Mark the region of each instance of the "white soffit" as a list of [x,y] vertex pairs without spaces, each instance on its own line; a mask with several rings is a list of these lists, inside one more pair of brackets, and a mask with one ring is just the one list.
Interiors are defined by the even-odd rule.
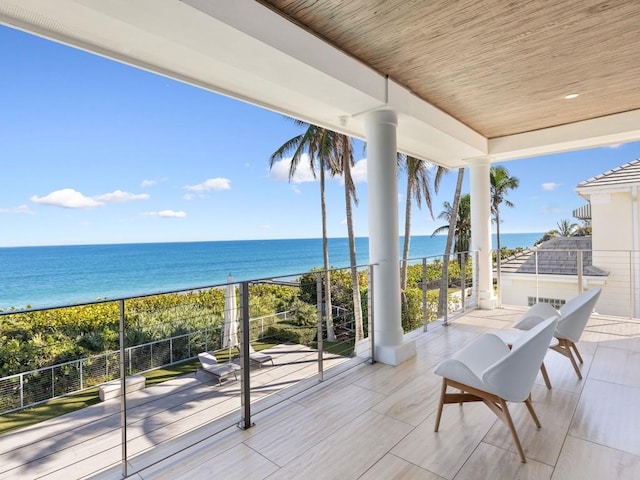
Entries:
[[622,113],[526,133],[492,139],[489,140],[489,155],[493,161],[499,161],[552,154],[556,153],[631,142],[640,140],[640,111],[636,110]]

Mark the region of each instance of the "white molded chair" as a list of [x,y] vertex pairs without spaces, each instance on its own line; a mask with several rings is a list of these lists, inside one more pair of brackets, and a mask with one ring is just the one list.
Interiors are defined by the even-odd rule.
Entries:
[[559,316],[558,323],[554,335],[558,340],[558,345],[550,347],[554,350],[569,358],[578,378],[582,379],[581,372],[573,353],[582,365],[583,360],[577,348],[576,344],[579,340],[594,309],[601,293],[601,288],[595,288],[586,291],[570,300],[557,311],[549,303],[539,303],[531,307],[512,327],[526,331],[538,323],[540,318],[546,318],[553,315]]
[[[529,396],[557,324],[557,318],[540,319],[536,326],[525,332],[513,343],[511,349],[497,336],[489,333],[483,334],[457,353],[451,358],[443,361],[436,367],[435,373],[443,377],[443,382],[434,431],[438,431],[444,404],[482,401],[501,419],[510,430],[522,462],[527,462],[506,402],[524,402],[537,427],[541,426],[531,403]],[[449,386],[458,389],[462,393],[446,393]]]
[[[263,364],[269,361],[274,365],[274,363],[271,355],[256,351],[250,343],[249,345],[249,357],[251,361],[257,363],[261,369]],[[236,348],[241,355],[242,353],[240,345],[236,345]]]
[[232,375],[237,381],[237,371],[240,370],[240,366],[232,363],[219,363],[213,353],[209,352],[198,353],[198,356],[202,369],[216,377],[220,386],[223,379],[225,379]]

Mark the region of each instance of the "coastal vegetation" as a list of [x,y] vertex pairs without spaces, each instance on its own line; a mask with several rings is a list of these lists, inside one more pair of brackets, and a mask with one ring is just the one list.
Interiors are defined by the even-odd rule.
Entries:
[[[119,349],[119,301],[105,301],[87,305],[6,314],[1,317],[0,342],[0,377],[37,369]],[[220,332],[224,322],[224,289],[213,288],[194,292],[166,294],[129,299],[124,302],[126,322],[125,336],[126,348],[195,332],[205,332],[195,343],[203,348],[207,340],[214,345],[220,340]],[[275,320],[263,330],[252,330],[252,339],[274,335],[278,327],[293,331],[300,327],[310,327],[317,333],[317,300],[316,271],[300,276],[299,287],[294,286],[262,283],[250,286],[250,316],[254,318],[272,316],[288,311],[286,318]],[[342,322],[352,326],[355,321],[352,302],[353,296],[350,270],[332,270],[334,305],[345,311]],[[422,265],[410,265],[407,270],[410,313],[403,316],[406,330],[422,324],[422,297],[416,293],[422,291]],[[427,281],[430,297],[436,298],[441,275],[442,262],[437,261],[427,265]],[[358,288],[362,299],[361,308],[366,316],[367,272],[361,270],[358,274]],[[459,268],[453,268],[449,278],[460,278]],[[187,345],[178,356],[187,356]],[[435,320],[435,312],[431,312],[428,320]],[[283,332],[278,332],[279,339],[284,340]],[[470,266],[467,266],[467,277],[471,275]],[[293,341],[298,338],[292,335],[287,340]]]

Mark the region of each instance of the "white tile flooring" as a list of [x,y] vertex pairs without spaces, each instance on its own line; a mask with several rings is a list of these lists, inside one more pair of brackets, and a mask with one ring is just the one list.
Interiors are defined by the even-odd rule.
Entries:
[[[545,360],[553,388],[547,391],[540,375],[532,393],[533,403],[543,427],[537,431],[523,404],[509,405],[528,460],[521,463],[507,429],[484,404],[446,405],[439,433],[432,432],[441,379],[433,374],[435,364],[490,328],[507,328],[523,309],[502,309],[492,311],[473,311],[454,321],[450,327],[436,327],[427,333],[415,335],[418,356],[399,366],[371,365],[351,361],[336,368],[324,383],[306,388],[298,386],[265,396],[256,407],[255,426],[247,430],[220,427],[220,423],[177,430],[173,438],[154,439],[154,429],[141,429],[137,442],[141,445],[159,445],[131,459],[129,471],[136,480],[221,477],[228,479],[485,479],[640,479],[640,321],[593,315],[579,345],[584,361],[580,381],[566,358],[550,350]],[[19,478],[120,478],[119,465],[96,476],[69,452],[69,466],[61,470],[22,470]],[[27,454],[0,454],[1,466],[8,460],[18,463],[29,458]],[[157,461],[169,453],[179,452],[164,460]],[[188,406],[196,411],[198,401]],[[12,471],[2,473],[12,479]]]

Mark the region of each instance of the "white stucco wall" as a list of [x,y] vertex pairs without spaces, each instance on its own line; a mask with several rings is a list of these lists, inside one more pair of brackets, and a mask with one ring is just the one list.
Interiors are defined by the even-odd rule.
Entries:
[[[535,274],[503,274],[501,279],[502,291],[502,304],[506,306],[510,305],[527,306],[529,296],[541,298],[561,299],[567,301],[579,294],[577,276],[566,276],[540,275],[537,280]],[[596,307],[595,311],[602,314],[619,315],[611,312],[615,310],[615,305],[610,305],[602,301],[602,296],[607,288],[604,278],[583,277],[584,289],[602,287],[603,291]]]
[[623,317],[634,316],[634,275],[632,266],[635,261],[633,251],[634,245],[633,236],[634,222],[632,216],[632,198],[630,192],[612,192],[610,193],[595,193],[590,195],[592,218],[592,234],[593,264],[610,272],[607,282],[607,287],[603,291],[598,303],[607,311],[600,312]]

